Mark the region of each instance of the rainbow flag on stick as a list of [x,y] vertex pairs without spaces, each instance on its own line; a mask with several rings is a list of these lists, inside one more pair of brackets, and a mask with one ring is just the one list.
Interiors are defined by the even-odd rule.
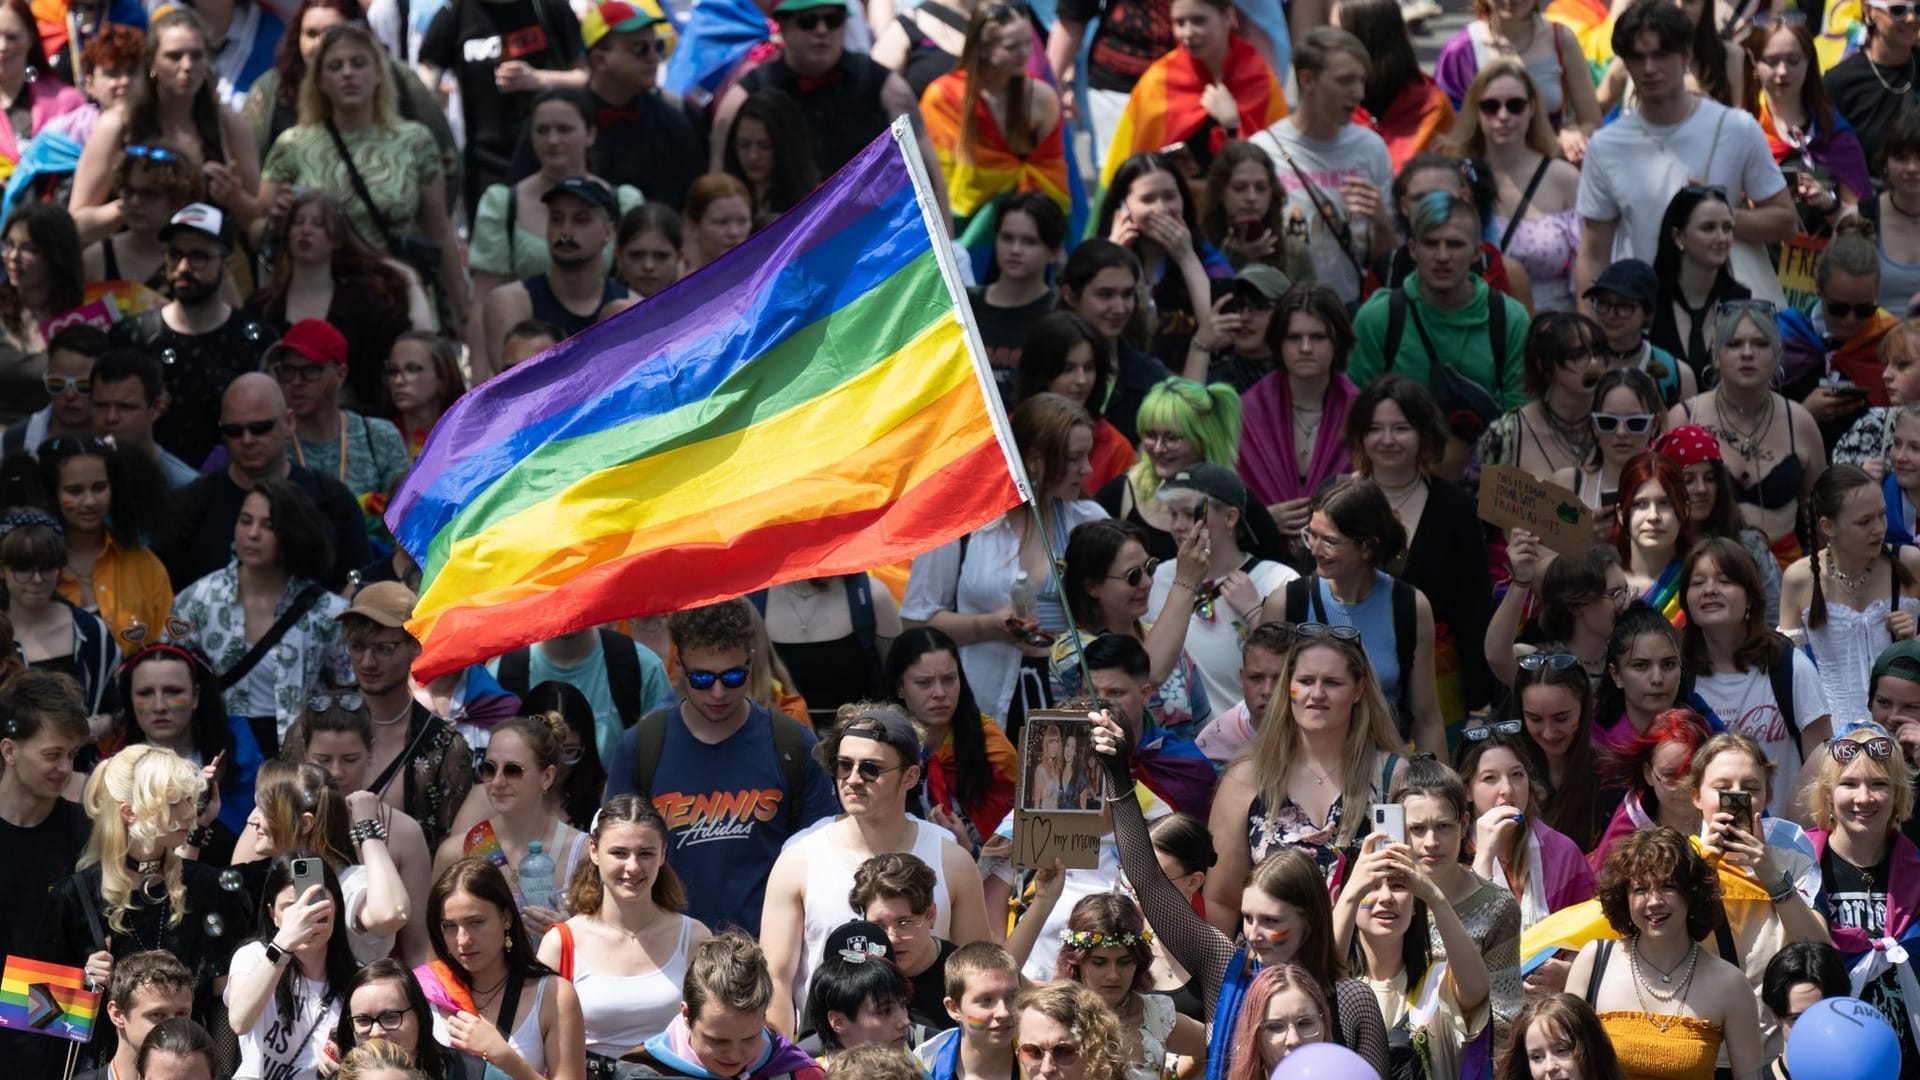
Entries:
[[83,969],[7,955],[0,977],[0,1028],[60,1038],[79,1043],[90,1042],[101,996],[100,992],[87,989]]
[[805,201],[717,262],[608,322],[595,326],[468,394],[438,424],[387,514],[388,526],[424,569],[423,591],[409,629],[424,645],[413,673],[423,681],[524,645],[608,621],[708,604],[786,581],[857,572],[919,554],[972,531],[1022,502],[1027,488],[909,126],[900,121]]

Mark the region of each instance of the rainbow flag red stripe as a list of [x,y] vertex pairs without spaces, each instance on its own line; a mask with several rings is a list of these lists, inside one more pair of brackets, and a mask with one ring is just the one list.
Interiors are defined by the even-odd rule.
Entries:
[[438,423],[386,517],[392,532],[424,569],[423,591],[409,628],[424,646],[414,674],[424,680],[563,633],[624,618],[707,604],[786,581],[857,572],[916,555],[983,526],[1022,501],[1022,480],[946,240],[919,169],[910,131],[897,124],[802,204],[705,270],[469,393]]
[[0,1028],[82,1042],[90,1041],[102,994],[87,988],[83,969],[9,955],[0,974]]

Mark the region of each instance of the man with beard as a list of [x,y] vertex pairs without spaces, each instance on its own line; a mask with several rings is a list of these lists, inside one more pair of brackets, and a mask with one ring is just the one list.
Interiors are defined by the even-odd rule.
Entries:
[[[369,562],[372,557],[358,502],[342,483],[289,461],[288,445],[292,421],[286,400],[274,378],[258,371],[236,377],[222,398],[217,417],[229,459],[226,467],[203,475],[178,494],[174,533],[154,545],[172,580],[181,588],[226,565],[230,557],[235,523],[247,493],[263,479],[288,479],[310,495],[328,528],[335,557],[333,570],[322,584],[334,590],[343,586],[350,571]],[[280,351],[293,352],[301,345],[297,340]]]
[[269,327],[227,304],[219,295],[227,277],[227,261],[234,249],[232,224],[223,210],[200,202],[183,207],[159,233],[172,300],[161,308],[117,322],[109,333],[111,345],[134,347],[161,360],[169,409],[155,420],[155,440],[162,447],[195,467],[203,463],[219,441],[217,401],[237,375],[258,370],[263,356],[276,336]]
[[627,287],[609,276],[604,264],[604,251],[613,239],[619,210],[615,194],[597,179],[574,175],[545,192],[541,200],[548,206],[547,238],[550,257],[549,271],[495,288],[484,300],[485,333],[483,338],[494,350],[486,372],[476,372],[477,381],[505,369],[503,343],[510,328],[531,317],[557,326],[564,337],[571,337],[599,320],[608,303],[630,296]]

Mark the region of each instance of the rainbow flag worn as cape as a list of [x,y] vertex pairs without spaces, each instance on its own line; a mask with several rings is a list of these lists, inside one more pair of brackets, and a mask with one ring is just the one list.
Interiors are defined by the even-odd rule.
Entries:
[[984,96],[974,102],[978,136],[971,162],[961,161],[957,149],[960,143],[967,81],[963,71],[944,74],[930,84],[921,97],[921,111],[947,183],[957,239],[967,249],[991,248],[995,206],[1007,194],[1035,190],[1047,195],[1065,211],[1071,210],[1068,168],[1063,130],[1066,125],[1064,118],[1024,157],[1015,154]]
[[529,643],[614,620],[707,605],[787,581],[846,574],[917,555],[980,528],[1023,500],[1025,484],[938,214],[907,123],[896,124],[792,211],[701,272],[468,393],[435,428],[386,516],[394,535],[423,568],[423,590],[408,629],[424,646],[413,672],[422,682]]
[[[1120,164],[1135,153],[1155,151],[1188,140],[1203,127],[1209,116],[1200,99],[1213,78],[1204,65],[1184,47],[1177,47],[1148,67],[1135,85],[1111,139],[1101,174],[1102,189],[1109,185]],[[1250,137],[1288,115],[1288,106],[1282,87],[1257,51],[1236,35],[1230,35],[1223,82],[1239,107],[1242,137]],[[1224,132],[1217,132],[1216,143],[1224,143]]]
[[100,991],[88,990],[83,969],[7,955],[0,977],[0,1028],[88,1043],[91,1039],[101,997]]

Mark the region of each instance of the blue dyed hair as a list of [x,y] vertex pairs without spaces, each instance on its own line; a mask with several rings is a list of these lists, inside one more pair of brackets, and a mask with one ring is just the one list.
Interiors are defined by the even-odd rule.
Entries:
[[1436,191],[1423,196],[1417,204],[1410,224],[1413,239],[1419,241],[1436,229],[1448,223],[1456,216],[1466,216],[1471,223],[1469,232],[1477,237],[1481,231],[1480,215],[1472,203],[1450,192]]

